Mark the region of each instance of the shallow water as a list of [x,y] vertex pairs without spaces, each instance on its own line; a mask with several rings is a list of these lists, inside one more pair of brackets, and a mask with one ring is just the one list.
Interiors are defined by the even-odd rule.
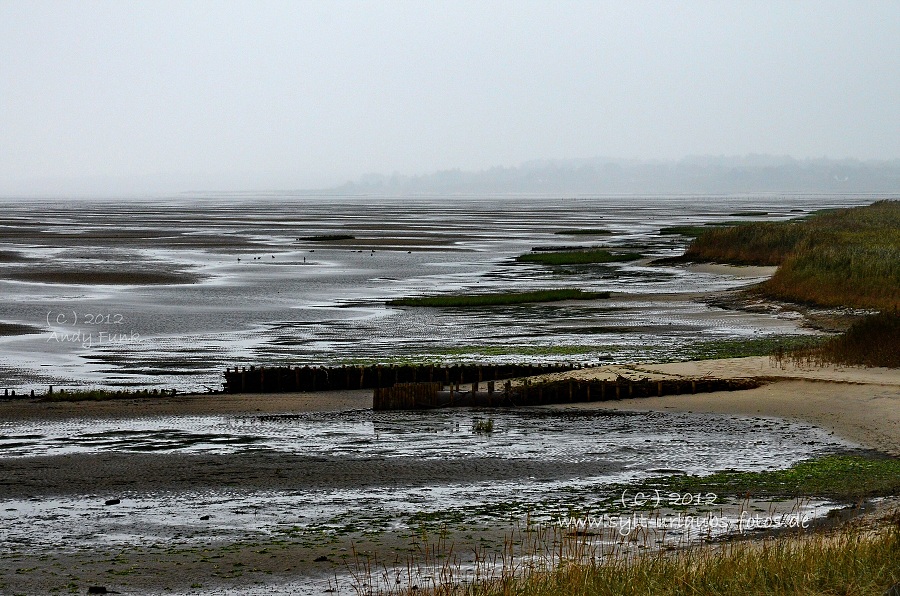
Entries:
[[[0,548],[7,552],[56,552],[126,548],[187,548],[281,540],[320,540],[332,537],[344,544],[363,533],[385,532],[412,540],[421,525],[462,524],[467,533],[480,526],[524,527],[530,524],[562,524],[573,510],[599,517],[621,496],[611,486],[632,486],[649,477],[677,473],[704,474],[723,469],[760,470],[783,468],[803,459],[856,447],[810,425],[766,418],[663,412],[606,412],[534,408],[520,410],[458,409],[423,412],[382,412],[360,411],[295,415],[159,417],[0,423],[0,462],[46,463],[44,456],[127,454],[200,454],[225,456],[255,452],[265,458],[281,452],[296,457],[288,465],[301,466],[305,460],[329,461],[327,475],[286,490],[209,486],[186,490],[122,490],[0,499]],[[232,592],[220,587],[190,590],[194,594],[258,593],[313,594],[340,585],[342,593],[355,594],[359,583],[351,570],[341,568],[330,574],[279,580],[258,588],[246,586]],[[788,512],[814,517],[825,515],[833,505],[818,501],[788,505]],[[421,584],[432,573],[425,564],[411,574],[405,567],[390,571],[405,582]],[[667,543],[682,544],[698,535],[689,528],[668,530],[660,536]],[[371,461],[392,461],[396,475],[360,474]],[[492,433],[473,432],[476,420],[494,420]],[[463,560],[456,573],[471,576],[471,563]],[[735,523],[737,513],[714,513]],[[107,507],[105,500],[115,497],[122,501]],[[715,507],[725,506],[729,500],[716,498]]]
[[[7,542],[38,544],[63,543],[76,525],[85,538],[102,542],[145,542],[233,537],[249,531],[270,534],[284,525],[338,527],[352,520],[393,526],[415,512],[451,510],[464,504],[475,518],[494,504],[513,500],[535,520],[563,510],[573,502],[585,506],[607,497],[597,486],[637,481],[655,473],[704,474],[723,469],[760,470],[783,468],[806,458],[853,446],[809,425],[770,419],[705,414],[574,411],[560,412],[535,409],[523,411],[495,410],[441,410],[427,413],[397,412],[377,413],[367,412],[249,417],[180,417],[113,420],[78,420],[37,424],[9,423],[0,424],[0,457],[25,458],[81,453],[186,453],[229,454],[259,450],[262,456],[276,451],[316,460],[334,458],[333,479],[319,478],[307,488],[283,491],[257,491],[232,488],[152,493],[124,490],[111,495],[123,499],[114,509],[104,508],[102,495],[3,500],[1,545]],[[414,461],[421,476],[371,479],[349,486],[342,479],[342,465],[374,459],[395,459],[400,469]],[[438,480],[428,472],[451,460],[463,460],[486,471],[458,481]],[[473,432],[474,421],[490,417],[495,429],[489,434]],[[196,520],[200,514],[212,515],[213,521],[198,527]],[[505,468],[500,480],[490,470]],[[421,467],[421,459],[433,462]]]
[[[383,301],[400,296],[439,293],[569,287],[643,295],[721,290],[755,281],[639,262],[574,268],[516,264],[512,259],[538,245],[598,246],[640,252],[649,258],[679,254],[688,240],[658,233],[663,226],[747,219],[732,215],[748,209],[768,213],[751,219],[786,219],[815,209],[869,202],[870,197],[827,196],[697,197],[428,197],[408,199],[336,197],[228,196],[186,197],[133,204],[89,201],[4,204],[0,223],[0,250],[20,252],[26,262],[0,262],[0,321],[33,325],[39,333],[0,338],[0,378],[9,389],[43,391],[47,386],[160,387],[194,390],[221,388],[223,368],[240,364],[328,363],[399,358],[463,360],[522,360],[526,348],[544,348],[541,359],[592,362],[620,362],[647,359],[649,343],[656,358],[674,356],[684,344],[698,340],[800,332],[794,320],[714,309],[688,299],[663,302],[617,298],[609,301],[523,306],[478,311],[386,308]],[[49,269],[79,270],[184,271],[201,279],[193,285],[98,285],[11,281],[17,273]],[[353,234],[358,240],[342,246],[298,240],[309,236],[336,233]],[[557,235],[556,231],[585,227],[610,229],[613,235],[590,237]],[[560,354],[560,345],[578,346]]]

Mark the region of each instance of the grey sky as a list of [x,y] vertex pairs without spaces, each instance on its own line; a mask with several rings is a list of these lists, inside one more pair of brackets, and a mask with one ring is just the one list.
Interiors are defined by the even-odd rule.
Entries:
[[0,0],[0,194],[209,189],[298,188],[334,184],[371,172],[417,174],[447,168],[478,169],[540,158],[611,157],[676,159],[687,155],[769,153],[808,157],[900,158],[900,1],[730,2],[420,2],[120,2]]

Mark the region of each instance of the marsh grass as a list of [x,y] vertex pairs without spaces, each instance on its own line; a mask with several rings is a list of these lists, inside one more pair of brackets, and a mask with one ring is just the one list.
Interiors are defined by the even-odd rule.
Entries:
[[610,292],[594,292],[577,289],[555,289],[524,292],[507,292],[483,294],[434,296],[403,298],[391,300],[386,303],[390,306],[432,307],[477,307],[514,305],[532,303],[541,303],[571,300],[586,300],[605,299],[610,297]]
[[713,229],[714,227],[702,225],[698,226],[692,225],[680,225],[676,226],[672,226],[662,227],[659,233],[662,235],[680,235],[695,238]]
[[775,335],[777,336],[732,340],[724,340],[704,341],[686,345],[679,353],[679,361],[687,361],[760,356],[777,356],[797,350],[811,349],[823,343],[825,339],[821,336],[805,335]]
[[900,200],[883,200],[864,207],[819,212],[805,218],[791,221],[747,223],[732,227],[714,228],[696,237],[680,260],[700,262],[719,262],[740,265],[779,265],[774,276],[759,286],[759,291],[767,296],[787,301],[825,306],[846,306],[858,308],[893,309],[900,303]]
[[900,580],[900,520],[896,515],[878,520],[874,528],[851,524],[834,531],[807,533],[794,532],[763,540],[729,540],[708,544],[694,543],[660,549],[650,533],[637,533],[627,540],[607,541],[594,532],[578,531],[576,526],[527,526],[508,536],[497,554],[476,547],[474,563],[464,564],[447,532],[418,535],[413,557],[404,565],[389,565],[354,553],[358,594],[457,596],[604,596],[664,594],[682,596],[716,596],[736,594],[751,596],[837,594],[847,596],[880,595]]
[[779,348],[774,355],[777,362],[791,361],[799,365],[821,365],[830,363],[842,365],[876,367],[900,368],[900,313],[896,309],[867,316],[856,322],[843,334],[826,340],[816,345],[801,346],[790,349]]
[[550,265],[570,265],[597,264],[632,261],[641,258],[641,254],[632,252],[622,253],[613,253],[604,249],[593,249],[589,250],[577,250],[533,253],[525,254],[516,257],[516,262]]

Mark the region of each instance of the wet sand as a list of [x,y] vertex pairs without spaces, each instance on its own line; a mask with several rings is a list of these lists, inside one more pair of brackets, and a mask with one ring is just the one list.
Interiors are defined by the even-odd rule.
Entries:
[[96,401],[46,401],[39,399],[0,400],[0,420],[56,420],[70,418],[120,418],[149,416],[242,415],[343,411],[372,408],[372,390],[355,390],[306,393],[241,394],[189,394],[170,396],[133,398]]
[[[780,365],[767,356],[661,364],[611,365],[546,376],[548,380],[571,377],[615,380],[618,376],[635,379],[710,378],[764,378],[771,381],[761,388],[743,391],[656,397],[551,407],[600,408],[627,410],[688,411],[776,417],[805,421],[829,430],[842,437],[880,451],[900,456],[900,370],[891,369],[829,366],[805,367],[787,363]],[[0,401],[0,420],[59,419],[70,417],[95,417],[106,418],[175,415],[288,413],[342,411],[372,408],[371,390],[306,393],[248,394],[236,395],[210,394],[97,401],[51,402],[36,400]]]
[[721,413],[773,417],[804,421],[829,430],[839,436],[889,454],[900,456],[900,370],[894,369],[831,366],[804,367],[789,363],[779,364],[767,356],[651,365],[611,366],[577,371],[570,376],[613,379],[620,375],[629,378],[767,378],[770,383],[752,390],[643,398],[590,404],[579,404],[579,407],[618,409]]
[[[374,560],[403,570],[410,561],[414,567],[426,559],[423,547],[434,548],[439,536],[386,532],[366,533],[364,529],[352,539],[327,534],[263,535],[247,531],[242,539],[205,540],[198,543],[106,545],[72,527],[68,544],[49,548],[17,547],[0,556],[0,591],[7,588],[24,593],[41,593],[74,585],[83,590],[90,585],[103,585],[124,593],[163,592],[215,594],[231,590],[251,590],[259,583],[272,593],[320,593],[332,587],[336,573],[345,581]],[[103,507],[103,500],[120,494],[132,495],[211,490],[258,491],[379,487],[430,486],[450,482],[492,482],[535,476],[563,478],[601,473],[605,462],[514,461],[488,457],[458,461],[368,457],[349,458],[255,450],[232,455],[157,453],[128,453],[74,454],[0,460],[0,498],[36,501],[89,494],[97,505],[84,513],[97,519],[122,517],[115,506]],[[710,412],[790,418],[810,422],[865,445],[895,455],[900,454],[900,371],[880,369],[779,367],[764,357],[651,365],[612,366],[576,371],[571,375],[611,378],[730,377],[768,377],[772,382],[756,390],[648,398],[554,407]],[[308,394],[194,395],[92,402],[48,402],[21,400],[0,403],[0,420],[53,420],[91,417],[128,419],[140,416],[325,412],[370,408],[370,390]],[[446,541],[459,553],[501,547],[512,531],[510,524],[465,522],[465,529],[449,528]],[[195,522],[180,529],[182,538],[209,531],[199,513]],[[878,508],[896,507],[896,499]]]

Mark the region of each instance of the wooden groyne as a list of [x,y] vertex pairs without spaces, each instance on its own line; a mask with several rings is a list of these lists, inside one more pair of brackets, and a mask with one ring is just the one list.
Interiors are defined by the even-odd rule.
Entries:
[[256,367],[227,369],[225,373],[224,393],[300,392],[369,389],[391,387],[400,383],[440,383],[444,386],[476,383],[570,371],[581,368],[581,365],[565,364],[540,365],[532,364],[510,364],[482,365],[473,364],[469,365],[392,365],[321,367],[282,367],[264,368]]
[[448,391],[437,383],[409,383],[376,389],[373,396],[373,410],[426,409],[448,407],[509,407],[591,402],[657,396],[751,389],[761,386],[766,380],[751,378],[723,379],[700,379],[630,380],[621,378],[614,380],[581,380],[577,379],[537,383],[525,383],[515,386],[507,381],[501,388],[492,381],[487,383],[483,392],[479,383],[473,383],[471,389],[462,391],[451,385]]

